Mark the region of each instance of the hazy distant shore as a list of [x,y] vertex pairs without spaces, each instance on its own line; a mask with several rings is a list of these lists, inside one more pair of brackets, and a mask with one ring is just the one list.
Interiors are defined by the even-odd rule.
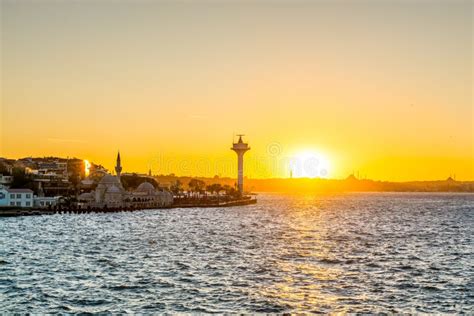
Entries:
[[[474,193],[474,180],[466,181],[458,181],[450,177],[446,179],[423,181],[425,180],[397,182],[366,179],[360,179],[353,175],[351,175],[345,179],[309,178],[249,178],[245,177],[244,191],[251,192],[339,192],[461,192]],[[161,174],[152,176],[147,174],[133,173],[128,172],[123,175],[135,175],[147,177],[153,177],[161,187],[168,188],[174,185],[179,181],[182,185],[184,190],[188,190],[188,184],[192,178],[204,181],[206,185],[219,184],[234,187],[237,181],[235,178],[214,176],[212,177],[178,176],[172,173],[167,175]],[[0,162],[4,164],[9,165],[11,170],[17,167],[24,168],[29,161],[43,161],[56,160],[60,162],[67,163],[69,170],[74,170],[80,174],[83,170],[83,159],[77,158],[43,157],[45,158],[36,157],[38,158],[23,158],[18,160],[5,158],[0,158]],[[91,163],[92,168],[105,170],[102,166]],[[11,174],[11,172],[5,172],[8,168],[0,168],[0,174]]]
[[[431,181],[417,181],[401,182],[381,181],[366,179],[358,179],[351,176],[346,179],[299,178],[252,179],[248,178],[245,179],[245,190],[252,192],[461,192],[474,193],[474,181],[457,181],[451,178],[445,180]],[[178,180],[185,184],[194,177],[181,177],[170,175],[160,175],[155,178],[160,183],[172,183]],[[236,180],[232,178],[221,178],[215,177],[211,178],[201,177],[197,178],[207,183],[219,183],[223,185],[233,185]]]

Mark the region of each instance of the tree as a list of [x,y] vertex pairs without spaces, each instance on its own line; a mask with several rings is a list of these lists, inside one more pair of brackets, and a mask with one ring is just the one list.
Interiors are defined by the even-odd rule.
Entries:
[[32,189],[33,188],[33,184],[31,175],[27,174],[24,168],[20,168],[16,167],[17,168],[13,168],[12,172],[13,180],[12,184],[12,188],[28,188]]
[[159,188],[159,183],[155,179],[148,177],[143,177],[136,174],[131,174],[133,175],[122,175],[121,178],[121,182],[125,189],[128,190],[134,189],[138,187],[141,183],[146,182],[150,182],[155,188]]
[[11,174],[9,170],[5,164],[1,163],[0,164],[0,174],[1,174],[5,175],[10,176]]
[[234,188],[229,185],[225,185],[224,184],[223,189],[226,193],[226,195],[236,197],[240,195],[240,192]]
[[223,190],[223,188],[221,184],[217,183],[215,184],[214,185],[214,192],[217,194]]
[[180,180],[178,179],[170,188],[170,189],[175,195],[179,195],[181,193],[182,189],[182,184]]
[[67,164],[68,178],[69,179],[73,178],[75,180],[73,180],[75,183],[76,179],[79,181],[85,177],[85,172],[84,161],[80,159],[74,158],[67,160]]
[[221,184],[217,183],[209,185],[206,188],[207,191],[212,193],[216,193],[216,194],[223,190],[223,188]]
[[190,191],[195,192],[203,193],[205,186],[205,182],[201,180],[197,179],[191,179],[188,185],[190,189]]
[[212,185],[207,185],[206,187],[206,191],[212,193],[214,192],[214,184],[210,184]]
[[229,192],[233,189],[229,184],[228,186],[227,184],[223,186],[223,190],[227,193],[225,194],[229,194]]

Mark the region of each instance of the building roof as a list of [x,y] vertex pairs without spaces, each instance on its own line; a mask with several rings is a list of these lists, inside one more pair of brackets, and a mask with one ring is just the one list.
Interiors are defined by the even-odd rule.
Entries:
[[79,195],[78,200],[93,200],[94,198],[94,196],[92,192],[85,192],[87,193],[83,193]]
[[155,190],[154,186],[149,182],[144,182],[140,184],[135,191],[138,192],[154,192]]
[[115,176],[108,174],[104,176],[103,176],[99,182],[99,184],[110,185],[114,184],[118,186],[120,186],[120,180]]
[[106,192],[109,193],[121,193],[121,191],[119,187],[118,187],[114,184],[112,185],[109,187],[108,187]]
[[8,189],[6,190],[10,193],[33,193],[33,191],[29,189]]

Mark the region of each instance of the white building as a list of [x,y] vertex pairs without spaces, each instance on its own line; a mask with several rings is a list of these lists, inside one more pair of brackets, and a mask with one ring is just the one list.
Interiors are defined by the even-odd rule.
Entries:
[[38,196],[34,196],[34,199],[33,204],[35,207],[44,208],[56,206],[59,202],[60,197],[59,196],[51,197]]
[[33,201],[34,197],[33,195],[33,191],[29,189],[12,189],[0,188],[0,206],[7,207],[33,207]]
[[134,192],[132,192],[129,198],[134,204],[138,204],[142,206],[149,207],[157,206],[160,207],[167,207],[172,205],[173,201],[173,195],[168,191],[162,190],[164,191],[156,190],[150,182],[142,182],[137,188]]
[[0,207],[10,206],[9,205],[9,194],[6,188],[0,188]]
[[9,188],[13,181],[13,176],[11,176],[0,174],[0,188]]

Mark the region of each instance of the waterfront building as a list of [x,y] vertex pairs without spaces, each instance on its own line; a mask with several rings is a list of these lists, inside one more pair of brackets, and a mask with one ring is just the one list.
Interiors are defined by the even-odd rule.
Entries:
[[85,208],[95,206],[95,192],[93,191],[89,192],[85,192],[79,195],[78,198],[78,206],[81,208]]
[[1,188],[0,189],[0,207],[10,206],[9,205],[9,200],[8,195],[9,197],[8,189],[3,187]]
[[60,197],[59,196],[51,197],[38,196],[34,196],[33,201],[33,203],[34,207],[43,208],[52,207],[58,205]]
[[36,194],[33,199],[33,203],[34,207],[42,208],[51,207],[58,205],[61,198],[61,196],[45,196],[44,190],[43,189],[42,182],[38,182],[37,196]]
[[112,207],[118,207],[123,204],[126,193],[122,185],[118,176],[108,174],[102,177],[95,191],[95,203],[99,205],[106,205]]
[[141,203],[145,206],[157,206],[161,207],[170,206],[173,202],[173,196],[171,192],[165,191],[156,190],[153,185],[149,182],[142,182],[132,194],[130,198],[133,203]]
[[0,206],[5,207],[33,207],[33,201],[34,197],[33,195],[33,191],[29,189],[14,189],[0,188]]
[[121,182],[121,173],[122,169],[121,162],[120,153],[118,153],[115,169],[117,175],[105,174],[100,180],[95,190],[83,193],[78,196],[79,206],[84,208],[89,207],[164,207],[171,206],[173,202],[173,197],[171,193],[165,190],[156,189],[150,182],[143,182],[134,191],[129,191],[125,190]]

